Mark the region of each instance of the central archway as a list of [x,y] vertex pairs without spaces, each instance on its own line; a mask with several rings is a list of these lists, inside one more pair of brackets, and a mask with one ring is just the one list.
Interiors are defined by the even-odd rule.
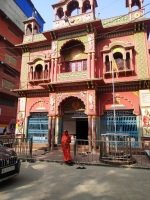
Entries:
[[72,136],[73,137],[75,136],[77,139],[86,140],[88,139],[88,117],[85,113],[85,106],[84,102],[80,99],[76,97],[70,96],[62,101],[59,107],[60,113],[61,111],[62,119],[62,128],[63,130],[67,129]]

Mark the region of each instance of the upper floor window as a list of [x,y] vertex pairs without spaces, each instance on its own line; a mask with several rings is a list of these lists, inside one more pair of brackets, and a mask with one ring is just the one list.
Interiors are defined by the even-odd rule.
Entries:
[[77,72],[87,70],[87,61],[85,60],[81,61],[77,61],[69,62],[66,63],[66,72]]
[[124,69],[124,65],[123,56],[120,52],[118,52],[113,55],[116,65],[117,69],[115,70],[123,70]]
[[49,79],[50,64],[49,63],[47,64],[43,62],[43,64],[37,64],[36,66],[36,63],[33,67],[32,64],[30,67],[29,65],[28,80],[31,81],[35,80],[40,81],[42,79]]
[[129,42],[125,44],[125,43],[121,41],[117,41],[117,42],[112,43],[111,42],[109,46],[105,46],[101,52],[103,53],[103,64],[104,62],[103,70],[104,76],[107,75],[107,77],[110,77],[111,72],[112,74],[112,69],[115,73],[116,71],[116,77],[119,76],[123,76],[127,74],[125,73],[129,73],[131,76],[134,70],[133,63],[133,51],[132,53],[133,46]]
[[35,79],[42,79],[43,77],[43,69],[42,64],[41,66],[40,64],[36,66],[35,71]]
[[88,0],[86,1],[84,1],[82,11],[83,9],[83,13],[91,12],[91,8],[90,1]]
[[32,34],[32,28],[31,24],[28,24],[26,32],[27,36],[28,35]]
[[79,10],[78,12],[79,8],[79,4],[78,1],[74,1],[76,0],[72,1],[68,4],[66,14],[67,17],[71,16],[75,16],[75,15],[79,14]]

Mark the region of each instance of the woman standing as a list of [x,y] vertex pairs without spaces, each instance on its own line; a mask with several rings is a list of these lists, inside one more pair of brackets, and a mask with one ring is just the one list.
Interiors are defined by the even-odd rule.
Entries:
[[64,155],[64,162],[67,164],[71,164],[72,159],[70,153],[70,149],[71,137],[70,133],[69,135],[67,130],[65,130],[62,136],[61,142],[62,146],[62,150]]

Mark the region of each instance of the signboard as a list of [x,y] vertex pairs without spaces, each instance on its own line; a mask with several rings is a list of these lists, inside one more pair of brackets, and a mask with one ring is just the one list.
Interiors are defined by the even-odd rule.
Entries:
[[150,137],[150,90],[140,90],[139,92],[140,96],[140,100],[141,110],[142,118],[143,134],[144,137]]
[[141,90],[139,91],[140,97],[140,103],[141,107],[148,107],[146,106],[150,107],[150,90]]
[[87,118],[87,115],[83,112],[78,112],[74,111],[76,112],[68,112],[64,113],[64,117],[67,118]]

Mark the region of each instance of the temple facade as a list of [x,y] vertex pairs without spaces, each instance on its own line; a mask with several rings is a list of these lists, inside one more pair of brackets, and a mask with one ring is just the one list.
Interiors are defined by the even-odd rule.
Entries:
[[[140,141],[143,135],[150,136],[149,130],[150,96],[150,56],[149,52],[150,46],[148,40],[150,19],[145,18],[145,9],[143,6],[143,0],[126,0],[126,7],[130,9],[127,14],[109,19],[101,20],[95,15],[95,10],[98,5],[96,0],[62,0],[52,6],[54,10],[54,14],[53,29],[40,33],[39,30],[40,26],[33,16],[24,22],[25,28],[23,42],[17,45],[23,49],[20,84],[20,87],[14,91],[19,95],[16,134],[18,136],[33,137],[33,142],[42,146],[47,145],[53,149],[54,144],[59,144],[63,130],[66,129],[78,139],[91,140],[96,140],[100,139],[101,134],[110,133],[115,133],[130,134],[132,141]],[[132,6],[138,6],[137,10],[132,11]],[[114,127],[114,116],[116,122]],[[94,144],[92,148],[97,148]]]

